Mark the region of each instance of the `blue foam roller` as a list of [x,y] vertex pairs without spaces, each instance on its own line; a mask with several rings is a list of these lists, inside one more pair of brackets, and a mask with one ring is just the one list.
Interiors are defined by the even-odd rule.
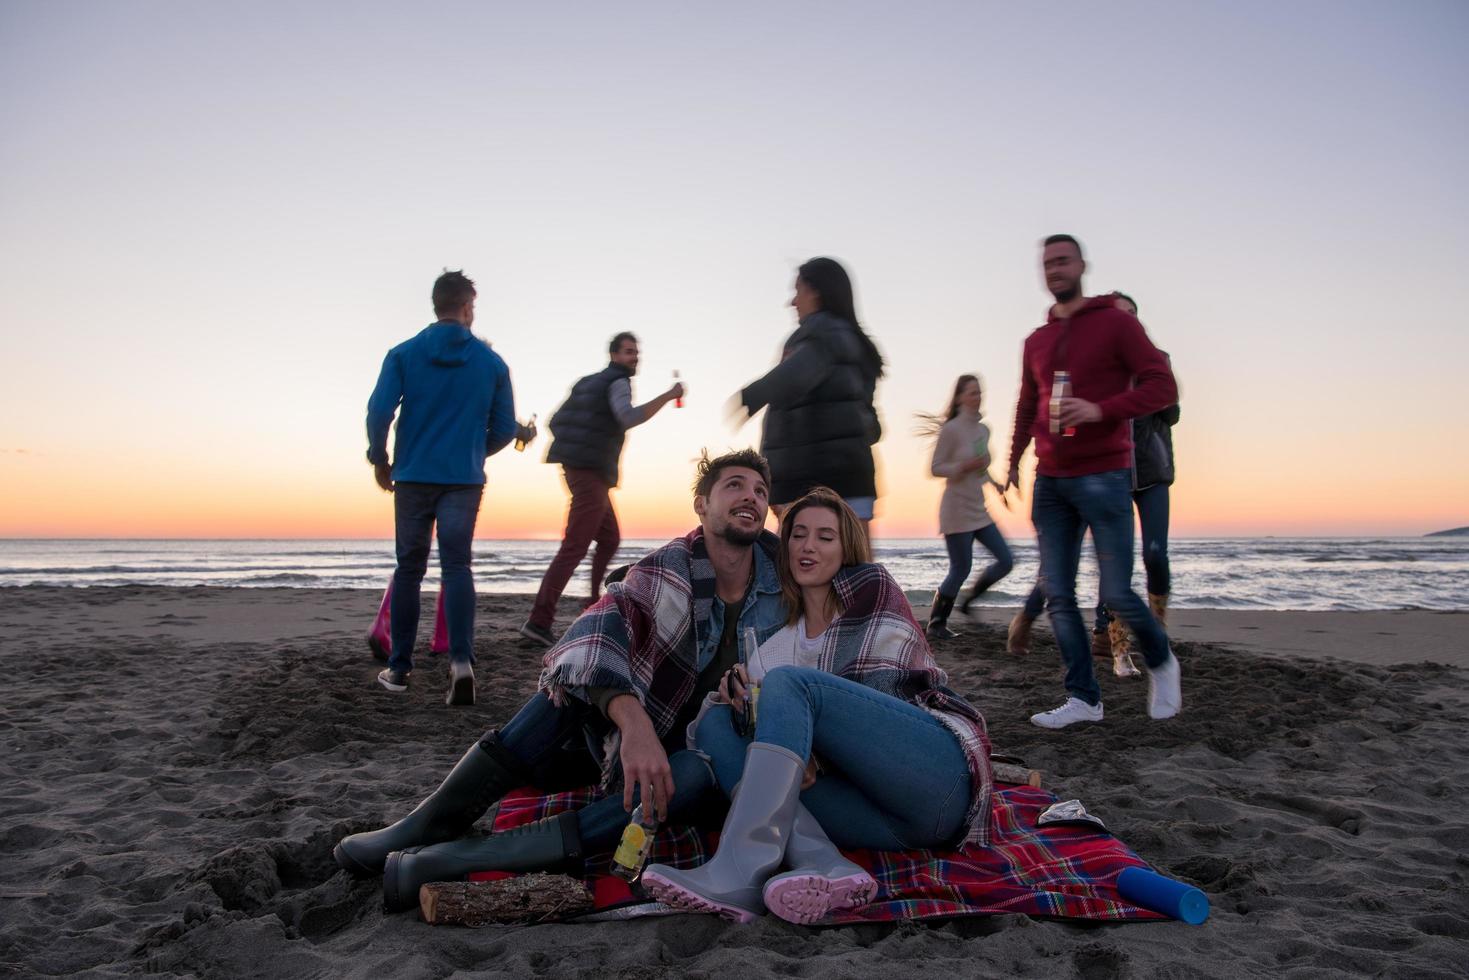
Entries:
[[1118,891],[1123,897],[1137,905],[1192,925],[1202,924],[1209,915],[1209,900],[1199,889],[1139,867],[1128,867],[1118,875],[1117,884]]

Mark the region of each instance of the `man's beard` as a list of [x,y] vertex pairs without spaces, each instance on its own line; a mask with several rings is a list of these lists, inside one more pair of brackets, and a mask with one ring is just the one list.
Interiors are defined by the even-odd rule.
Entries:
[[1053,297],[1058,303],[1065,304],[1074,301],[1081,293],[1080,285],[1079,281],[1073,283],[1061,290],[1052,290]]
[[748,547],[754,544],[760,536],[761,528],[757,527],[748,531],[731,524],[727,524],[716,532],[716,535],[732,545]]

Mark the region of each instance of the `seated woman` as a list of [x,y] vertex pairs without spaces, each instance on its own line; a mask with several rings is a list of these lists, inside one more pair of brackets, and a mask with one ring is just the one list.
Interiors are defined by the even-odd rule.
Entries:
[[[871,563],[869,542],[858,518],[836,493],[819,487],[791,505],[781,522],[780,576],[789,611],[787,626],[762,644],[752,663],[731,670],[711,704],[693,724],[695,746],[710,757],[719,785],[733,800],[715,856],[691,872],[653,864],[642,874],[643,889],[662,902],[692,911],[714,912],[736,921],[750,921],[767,908],[786,920],[804,924],[870,901],[877,887],[870,875],[841,856],[834,845],[888,850],[987,844],[992,777],[985,723],[977,710],[948,688],[901,589],[882,566]],[[758,682],[753,741],[740,735],[733,723]]]

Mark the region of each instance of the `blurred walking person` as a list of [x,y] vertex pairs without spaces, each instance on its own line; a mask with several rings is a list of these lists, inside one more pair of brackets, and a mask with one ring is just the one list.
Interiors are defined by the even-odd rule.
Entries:
[[946,625],[971,566],[974,543],[978,541],[993,557],[960,603],[960,613],[967,615],[973,603],[1013,569],[1013,557],[1006,541],[987,511],[984,494],[985,485],[1001,486],[987,473],[991,461],[989,428],[982,419],[983,392],[979,378],[971,373],[959,376],[944,416],[920,415],[920,432],[936,436],[931,462],[931,475],[945,479],[939,514],[940,533],[944,536],[949,563],[948,573],[935,594],[926,631],[930,639],[952,638],[958,635]]
[[1031,721],[1040,727],[1059,728],[1082,721],[1102,721],[1103,707],[1084,626],[1074,596],[1083,529],[1091,530],[1099,565],[1101,598],[1136,634],[1149,671],[1149,717],[1167,719],[1182,710],[1181,671],[1163,630],[1131,586],[1133,541],[1130,419],[1162,410],[1177,401],[1177,390],[1166,356],[1154,346],[1136,318],[1116,308],[1112,296],[1087,298],[1080,288],[1086,265],[1079,242],[1070,235],[1053,235],[1045,240],[1042,259],[1045,281],[1055,300],[1047,322],[1025,340],[1007,487],[1018,484],[1020,456],[1034,438],[1038,463],[1031,514],[1039,537],[1041,569],[1051,623],[1065,663],[1068,698],[1059,708],[1033,715]]
[[562,544],[543,576],[531,613],[519,630],[521,635],[549,648],[557,641],[552,629],[558,602],[568,582],[595,540],[592,566],[589,602],[597,600],[607,568],[620,543],[620,530],[609,492],[619,483],[619,462],[626,431],[649,420],[670,402],[683,396],[684,387],[678,382],[644,405],[632,405],[631,379],[636,373],[640,357],[639,341],[631,332],[620,332],[609,343],[609,364],[601,370],[578,380],[548,424],[553,438],[545,461],[560,464],[571,497]]
[[885,371],[881,354],[862,328],[856,314],[851,281],[845,269],[833,259],[818,256],[799,266],[791,302],[798,318],[798,328],[786,340],[780,364],[733,396],[734,413],[739,421],[766,408],[761,450],[772,470],[771,504],[776,513],[817,486],[826,486],[841,496],[867,527],[873,516],[877,493],[872,446],[878,442],[882,431],[874,405],[875,386]]
[[[388,665],[377,678],[390,693],[405,693],[408,688],[419,617],[420,590],[436,525],[451,664],[447,704],[474,704],[473,641],[475,593],[471,569],[473,534],[485,484],[484,461],[509,443],[516,430],[509,368],[488,343],[472,334],[476,295],[475,284],[460,271],[447,271],[434,282],[431,298],[437,321],[388,352],[367,408],[368,457],[380,488],[394,494],[396,563],[391,600],[391,648]],[[387,438],[396,414],[397,425],[392,462],[387,455]]]

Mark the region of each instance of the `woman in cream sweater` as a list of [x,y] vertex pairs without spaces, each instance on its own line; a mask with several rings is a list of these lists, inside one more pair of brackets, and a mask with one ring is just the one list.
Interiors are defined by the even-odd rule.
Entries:
[[927,628],[930,639],[950,638],[958,635],[948,628],[947,621],[972,564],[973,543],[977,540],[995,559],[983,569],[958,607],[965,615],[974,601],[1013,569],[1013,558],[1006,542],[987,512],[984,496],[984,485],[994,483],[987,470],[990,462],[988,426],[982,421],[982,389],[977,375],[967,374],[959,376],[944,416],[921,416],[928,431],[937,435],[931,465],[931,474],[946,481],[940,505],[939,521],[949,558],[949,571],[935,595]]

